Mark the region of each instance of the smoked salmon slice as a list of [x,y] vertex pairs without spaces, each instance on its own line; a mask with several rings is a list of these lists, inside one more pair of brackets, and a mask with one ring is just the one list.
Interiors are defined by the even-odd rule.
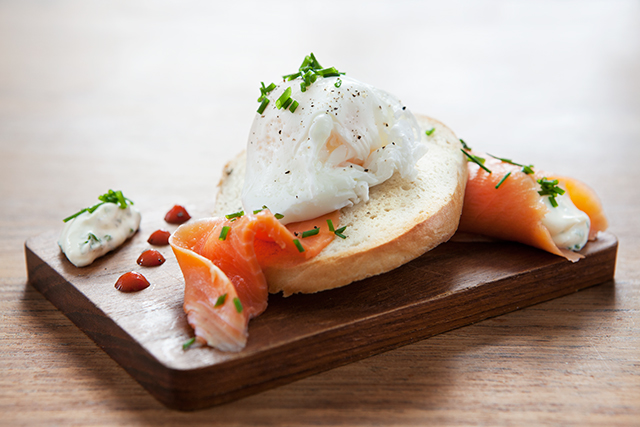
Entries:
[[542,221],[548,211],[539,193],[540,187],[536,180],[543,178],[558,179],[560,187],[564,189],[576,207],[590,218],[589,240],[594,240],[598,232],[606,230],[608,223],[598,197],[592,189],[580,181],[566,177],[558,177],[538,171],[528,174],[524,172],[523,165],[510,163],[483,153],[471,151],[468,154],[484,160],[483,164],[491,173],[472,161],[468,163],[468,177],[462,213],[458,231],[477,234],[499,239],[520,242],[566,258],[574,262],[583,257],[579,253],[560,248],[554,242],[548,229],[543,225]]
[[[173,234],[169,240],[185,280],[184,308],[189,323],[193,328],[198,341],[223,351],[241,351],[247,343],[249,320],[261,314],[267,308],[268,286],[263,269],[275,264],[282,265],[294,265],[316,255],[333,240],[335,234],[329,230],[328,219],[337,226],[339,219],[338,211],[307,221],[282,225],[271,212],[266,209],[256,213],[228,218],[207,218],[182,225]],[[303,238],[302,232],[317,229],[317,234]]]

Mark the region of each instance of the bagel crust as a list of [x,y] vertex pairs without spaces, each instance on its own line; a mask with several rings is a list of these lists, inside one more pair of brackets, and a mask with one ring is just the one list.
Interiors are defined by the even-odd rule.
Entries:
[[[422,142],[428,146],[428,152],[417,162],[418,175],[414,181],[403,180],[398,173],[382,184],[370,188],[369,201],[341,209],[340,214],[340,226],[346,226],[347,239],[336,238],[317,256],[294,267],[271,267],[264,270],[271,294],[283,291],[284,297],[296,293],[313,293],[343,286],[355,281],[392,270],[418,257],[451,238],[457,229],[461,213],[467,176],[466,159],[461,151],[461,143],[452,131],[440,122],[425,116],[416,116],[421,127]],[[221,216],[241,209],[240,195],[243,187],[245,166],[245,151],[226,165],[219,184],[214,215]],[[424,132],[432,128],[436,128],[429,137]]]

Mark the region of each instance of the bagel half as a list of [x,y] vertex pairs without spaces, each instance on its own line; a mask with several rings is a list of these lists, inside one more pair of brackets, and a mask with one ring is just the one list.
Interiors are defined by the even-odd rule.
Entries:
[[[416,116],[421,127],[422,142],[428,146],[428,151],[417,163],[418,175],[414,181],[407,181],[395,173],[389,180],[370,189],[368,201],[340,210],[340,226],[346,226],[347,239],[336,238],[317,256],[293,267],[271,267],[264,270],[270,293],[276,293],[282,291],[285,297],[294,293],[313,293],[343,286],[355,281],[392,270],[416,258],[451,238],[457,229],[462,209],[467,175],[466,159],[461,150],[461,143],[452,131],[440,122],[425,116]],[[245,167],[245,151],[226,165],[219,186],[214,212],[215,217],[242,210],[240,198],[244,181]],[[433,128],[434,132],[429,137],[424,132]]]

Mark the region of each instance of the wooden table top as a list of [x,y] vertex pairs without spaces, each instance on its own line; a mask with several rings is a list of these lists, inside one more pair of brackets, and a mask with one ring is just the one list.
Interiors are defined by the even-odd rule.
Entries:
[[[325,2],[306,5],[291,1],[237,5],[210,2],[168,3],[56,1],[48,3],[9,1],[0,3],[0,409],[0,425],[217,425],[639,425],[640,421],[640,117],[640,3],[632,1],[515,3],[506,1],[476,2]],[[61,227],[61,219],[109,188],[122,189],[143,211],[180,203],[195,205],[212,201],[223,164],[243,148],[257,103],[259,85],[296,70],[304,55],[313,51],[321,62],[397,95],[413,111],[439,118],[473,147],[578,178],[590,184],[601,197],[620,246],[615,280],[577,293],[456,330],[228,404],[188,414],[164,408],[27,282],[23,246],[26,238]]]

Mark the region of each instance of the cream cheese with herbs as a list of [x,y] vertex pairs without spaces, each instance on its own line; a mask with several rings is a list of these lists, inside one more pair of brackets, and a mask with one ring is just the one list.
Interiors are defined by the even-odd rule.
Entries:
[[588,240],[590,225],[590,220],[587,214],[580,210],[574,205],[567,193],[555,196],[555,201],[558,206],[553,206],[549,196],[543,196],[542,201],[546,206],[548,211],[542,220],[543,225],[548,229],[555,244],[560,248],[575,251],[579,251],[584,247]]
[[118,204],[112,203],[104,203],[92,212],[85,211],[66,222],[58,242],[61,249],[71,263],[78,267],[87,266],[99,257],[118,247],[122,244],[137,231],[141,220],[141,215],[139,211],[130,205],[123,209]]

